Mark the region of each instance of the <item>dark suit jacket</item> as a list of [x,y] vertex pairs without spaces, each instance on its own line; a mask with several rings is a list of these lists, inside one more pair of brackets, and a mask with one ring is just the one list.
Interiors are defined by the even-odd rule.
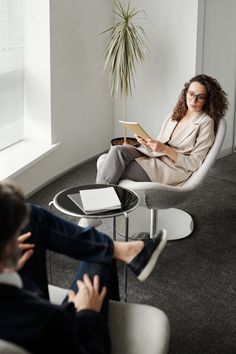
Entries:
[[106,324],[101,315],[92,310],[84,310],[76,313],[73,303],[59,306],[51,304],[49,301],[43,299],[15,286],[1,283],[0,286],[0,338],[13,342],[25,348],[32,353],[79,353],[102,354],[110,352],[109,345],[109,336]]

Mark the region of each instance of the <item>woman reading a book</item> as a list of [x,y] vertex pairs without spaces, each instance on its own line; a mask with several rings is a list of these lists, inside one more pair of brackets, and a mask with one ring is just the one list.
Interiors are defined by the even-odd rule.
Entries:
[[[141,148],[136,148],[130,145],[122,145],[112,146],[107,154],[103,155],[99,158],[98,168],[96,182],[99,183],[117,184],[120,179],[129,179],[138,182],[157,182],[175,186],[179,186],[185,182],[191,175],[195,171],[200,167],[214,141],[219,121],[225,114],[228,107],[228,101],[227,96],[216,79],[206,75],[198,75],[186,82],[173,111],[165,119],[157,139],[146,139],[136,136],[137,141],[141,144]],[[82,218],[79,223],[80,226],[98,226],[98,220],[94,220]]]
[[[136,136],[137,141],[141,144],[141,148],[136,148],[130,145],[122,145],[112,146],[107,154],[103,155],[99,158],[98,168],[96,182],[99,183],[117,184],[120,179],[129,179],[138,182],[157,182],[169,185],[176,186],[183,184],[191,175],[195,171],[200,167],[214,141],[219,121],[225,114],[228,107],[228,101],[227,96],[216,79],[206,75],[198,75],[186,82],[173,111],[166,118],[163,123],[160,133],[156,139],[146,139]],[[80,225],[85,226],[88,221],[87,219],[81,219]]]
[[[213,143],[219,120],[224,116],[228,107],[228,101],[225,93],[219,84],[216,80],[206,75],[198,75],[185,84],[173,112],[168,115],[164,122],[159,135],[156,140],[152,139],[145,140],[137,136],[138,142],[146,147],[154,153],[154,157],[146,156],[137,149],[130,145],[116,146],[112,146],[97,174],[97,183],[105,183],[116,184],[122,178],[138,181],[149,181],[162,183],[175,186],[180,185],[188,179],[192,173],[199,168]],[[155,153],[160,153],[160,156],[155,157]]]
[[175,107],[173,111],[165,119],[157,139],[146,139],[136,136],[138,142],[144,147],[148,149],[149,153],[140,152],[141,149],[128,145],[116,146],[112,146],[107,154],[98,168],[96,182],[100,183],[117,184],[120,179],[129,179],[135,181],[143,182],[152,181],[175,186],[180,185],[186,181],[191,175],[195,171],[200,167],[214,141],[219,121],[225,114],[228,107],[228,103],[227,96],[216,79],[206,75],[197,75],[185,83]]

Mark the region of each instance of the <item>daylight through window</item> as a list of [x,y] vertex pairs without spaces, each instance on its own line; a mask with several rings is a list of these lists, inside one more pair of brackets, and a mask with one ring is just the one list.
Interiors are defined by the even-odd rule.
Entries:
[[0,150],[22,139],[23,135],[24,121],[24,0],[0,0]]

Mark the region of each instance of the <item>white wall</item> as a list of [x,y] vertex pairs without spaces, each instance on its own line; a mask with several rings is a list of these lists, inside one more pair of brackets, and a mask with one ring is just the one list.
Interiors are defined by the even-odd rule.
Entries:
[[[113,103],[108,89],[107,78],[103,73],[105,43],[99,33],[111,25],[113,18],[113,2],[109,0],[88,0],[84,1],[70,0],[28,0],[29,14],[27,18],[27,27],[31,29],[28,39],[28,44],[26,56],[27,67],[26,90],[31,87],[32,90],[27,102],[27,138],[47,141],[51,139],[52,143],[61,142],[60,148],[44,158],[14,178],[23,188],[26,193],[30,193],[60,174],[74,166],[104,151],[109,147],[114,128],[113,113]],[[50,31],[50,41],[43,36]],[[37,126],[41,119],[44,123],[41,127]],[[48,47],[50,43],[50,52]]]
[[[148,20],[144,20],[140,22],[145,29],[148,35],[150,44],[150,61],[148,58],[143,65],[138,67],[136,78],[136,88],[133,96],[128,105],[128,109],[127,120],[139,121],[153,137],[157,136],[164,118],[173,108],[176,102],[185,82],[195,74],[195,66],[197,34],[197,14],[198,0],[150,0],[146,2],[141,0],[134,0],[133,3],[139,9],[144,9],[147,15]],[[120,135],[122,131],[118,122],[123,116],[123,107],[117,99],[115,108],[116,126],[115,135]]]
[[65,0],[52,0],[51,5],[51,50],[52,96],[53,139],[63,141],[64,149],[60,154],[66,168],[91,157],[108,148],[113,131],[113,103],[109,93],[107,82],[107,76],[103,74],[105,42],[99,34],[106,28],[110,26],[113,18],[113,3],[109,0],[96,1],[92,0],[82,1],[73,0],[69,2]]
[[236,10],[236,4],[235,0],[229,0],[225,1],[219,0],[206,0],[205,3],[204,30],[204,36],[202,58],[202,72],[213,76],[217,78],[228,96],[230,104],[228,112],[226,116],[227,124],[227,128],[226,135],[222,150],[227,153],[231,152],[234,142],[234,134],[235,104],[236,80],[236,40],[235,42],[236,24],[235,18]]

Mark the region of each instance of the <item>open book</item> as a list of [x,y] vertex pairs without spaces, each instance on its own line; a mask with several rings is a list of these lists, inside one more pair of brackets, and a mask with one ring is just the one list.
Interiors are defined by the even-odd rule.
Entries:
[[104,188],[90,189],[86,190],[82,190],[78,193],[70,194],[68,196],[77,206],[87,214],[97,213],[117,209],[121,208],[121,203],[117,194],[114,187],[106,187]]
[[152,139],[151,138],[141,126],[139,123],[135,122],[130,122],[119,120],[120,123],[124,125],[127,129],[131,130],[132,132],[145,140],[150,139]]
[[[119,120],[120,123],[124,125],[127,129],[131,130],[132,132],[145,140],[150,139],[152,139],[151,138],[142,127],[138,122],[130,122]],[[136,147],[136,149],[143,153],[145,155],[151,157],[155,157],[164,156],[164,153],[158,152],[154,152],[148,147],[144,145],[139,146],[141,147]]]

